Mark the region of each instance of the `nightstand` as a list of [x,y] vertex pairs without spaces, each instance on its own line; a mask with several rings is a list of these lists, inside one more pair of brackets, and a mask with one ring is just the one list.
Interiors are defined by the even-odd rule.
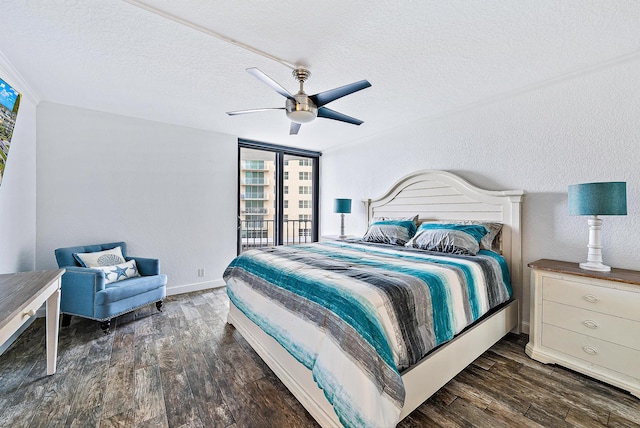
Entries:
[[532,286],[531,307],[530,341],[526,346],[526,353],[532,358],[540,362],[558,364],[624,389],[640,398],[640,271],[611,268],[611,272],[599,272],[580,269],[578,264],[553,260],[541,259],[528,265],[532,270],[531,282]]

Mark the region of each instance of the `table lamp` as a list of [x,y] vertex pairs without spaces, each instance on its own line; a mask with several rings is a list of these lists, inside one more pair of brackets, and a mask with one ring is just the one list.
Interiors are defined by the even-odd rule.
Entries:
[[579,268],[605,272],[611,271],[611,267],[603,264],[602,257],[601,230],[602,220],[597,216],[606,215],[627,215],[626,192],[626,182],[598,182],[572,185],[568,186],[568,197],[569,215],[587,215],[592,216],[588,219],[589,229],[589,237],[587,262],[581,263]]
[[340,234],[339,238],[342,239],[346,238],[344,230],[344,213],[351,213],[351,205],[352,199],[335,199],[334,212],[341,214],[341,225]]

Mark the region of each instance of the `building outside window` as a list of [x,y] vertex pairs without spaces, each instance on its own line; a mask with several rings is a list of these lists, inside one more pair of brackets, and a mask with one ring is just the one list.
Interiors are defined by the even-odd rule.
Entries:
[[262,147],[254,142],[239,141],[240,166],[239,177],[239,205],[240,227],[238,235],[238,251],[241,252],[249,248],[271,245],[293,245],[317,240],[317,225],[314,216],[317,216],[317,170],[319,153],[313,152],[296,153],[297,149],[288,148],[266,144]]
[[246,200],[245,203],[244,214],[267,214],[268,212],[267,208],[264,207],[264,200]]
[[262,186],[245,186],[245,194],[244,192],[245,199],[266,199],[265,196],[264,187]]
[[265,170],[265,162],[261,160],[245,160],[243,164],[243,169],[246,170]]
[[264,176],[264,172],[262,171],[245,171],[244,184],[249,185],[266,185],[267,183]]

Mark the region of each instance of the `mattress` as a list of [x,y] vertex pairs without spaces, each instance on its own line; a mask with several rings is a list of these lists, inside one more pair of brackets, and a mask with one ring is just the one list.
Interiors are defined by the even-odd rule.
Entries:
[[250,319],[276,340],[293,356],[313,373],[314,379],[332,405],[340,421],[346,426],[395,426],[404,403],[404,390],[401,373],[424,357],[429,351],[449,340],[483,315],[511,298],[511,289],[506,263],[500,255],[484,250],[474,257],[429,252],[401,247],[357,242],[332,241],[306,245],[270,247],[247,251],[232,261],[224,275],[230,300]]

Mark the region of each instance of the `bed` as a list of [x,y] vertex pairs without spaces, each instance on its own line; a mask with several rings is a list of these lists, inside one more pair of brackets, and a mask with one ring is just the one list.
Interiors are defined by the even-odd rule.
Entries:
[[[510,331],[519,332],[519,305],[522,299],[522,271],[520,229],[520,214],[524,191],[490,191],[477,188],[456,175],[445,171],[425,170],[404,176],[381,197],[364,200],[368,220],[409,218],[417,215],[420,222],[453,222],[474,221],[502,223],[502,228],[495,242],[503,257],[482,251],[477,254],[495,265],[498,259],[509,269],[506,278],[510,277],[509,296],[503,297],[495,308],[489,308],[477,320],[471,316],[469,326],[448,329],[457,333],[443,344],[433,341],[434,349],[413,359],[399,358],[400,352],[390,345],[391,358],[385,349],[378,352],[383,368],[367,368],[368,375],[376,378],[374,387],[365,386],[353,408],[372,406],[369,401],[370,389],[379,388],[381,401],[375,404],[380,412],[379,425],[392,426],[411,412],[502,337]],[[234,326],[322,427],[372,425],[372,420],[344,414],[352,411],[351,406],[342,404],[331,383],[323,383],[324,372],[332,365],[350,367],[354,355],[330,354],[322,360],[326,366],[317,371],[304,357],[304,344],[292,344],[281,336],[278,329],[290,324],[303,330],[307,313],[299,319],[278,320],[272,324],[266,320],[264,329],[259,327],[261,319],[256,313],[280,313],[284,306],[297,306],[296,302],[270,304],[252,300],[252,291],[238,286],[244,283],[242,279],[230,277],[236,259],[225,273],[231,300],[228,322]],[[443,269],[445,264],[468,263],[473,257],[390,248],[386,245],[374,245],[355,242],[327,242],[299,249],[297,256],[291,248],[274,249],[251,255],[259,263],[272,263],[271,259],[294,259],[294,264],[311,257],[316,264],[324,266],[326,273],[301,274],[293,267],[290,278],[281,276],[286,269],[274,268],[269,278],[249,281],[258,282],[267,290],[265,283],[279,281],[283,286],[325,275],[328,283],[336,278],[334,270],[338,268],[342,276],[346,271],[340,263],[354,264],[372,271],[383,269],[383,257],[397,258],[402,266],[391,273],[381,273],[379,277],[394,276],[399,269],[404,274],[408,264],[419,258],[421,265],[426,261]],[[377,349],[376,331],[386,332],[389,343],[393,342],[386,318],[361,335],[368,337],[370,346]],[[327,375],[329,379],[343,379],[345,384],[361,381],[352,369]],[[331,304],[334,300],[332,288],[323,288],[321,293]],[[436,333],[422,332],[424,337],[440,336]],[[331,258],[336,258],[336,267],[326,263]],[[370,305],[364,302],[362,312],[366,313]],[[247,308],[246,301],[261,308]],[[400,360],[408,366],[393,366]],[[239,298],[241,292],[245,294],[245,303]],[[445,261],[432,259],[442,255]],[[343,291],[337,291],[336,295],[341,298]],[[367,300],[357,295],[356,301]]]

